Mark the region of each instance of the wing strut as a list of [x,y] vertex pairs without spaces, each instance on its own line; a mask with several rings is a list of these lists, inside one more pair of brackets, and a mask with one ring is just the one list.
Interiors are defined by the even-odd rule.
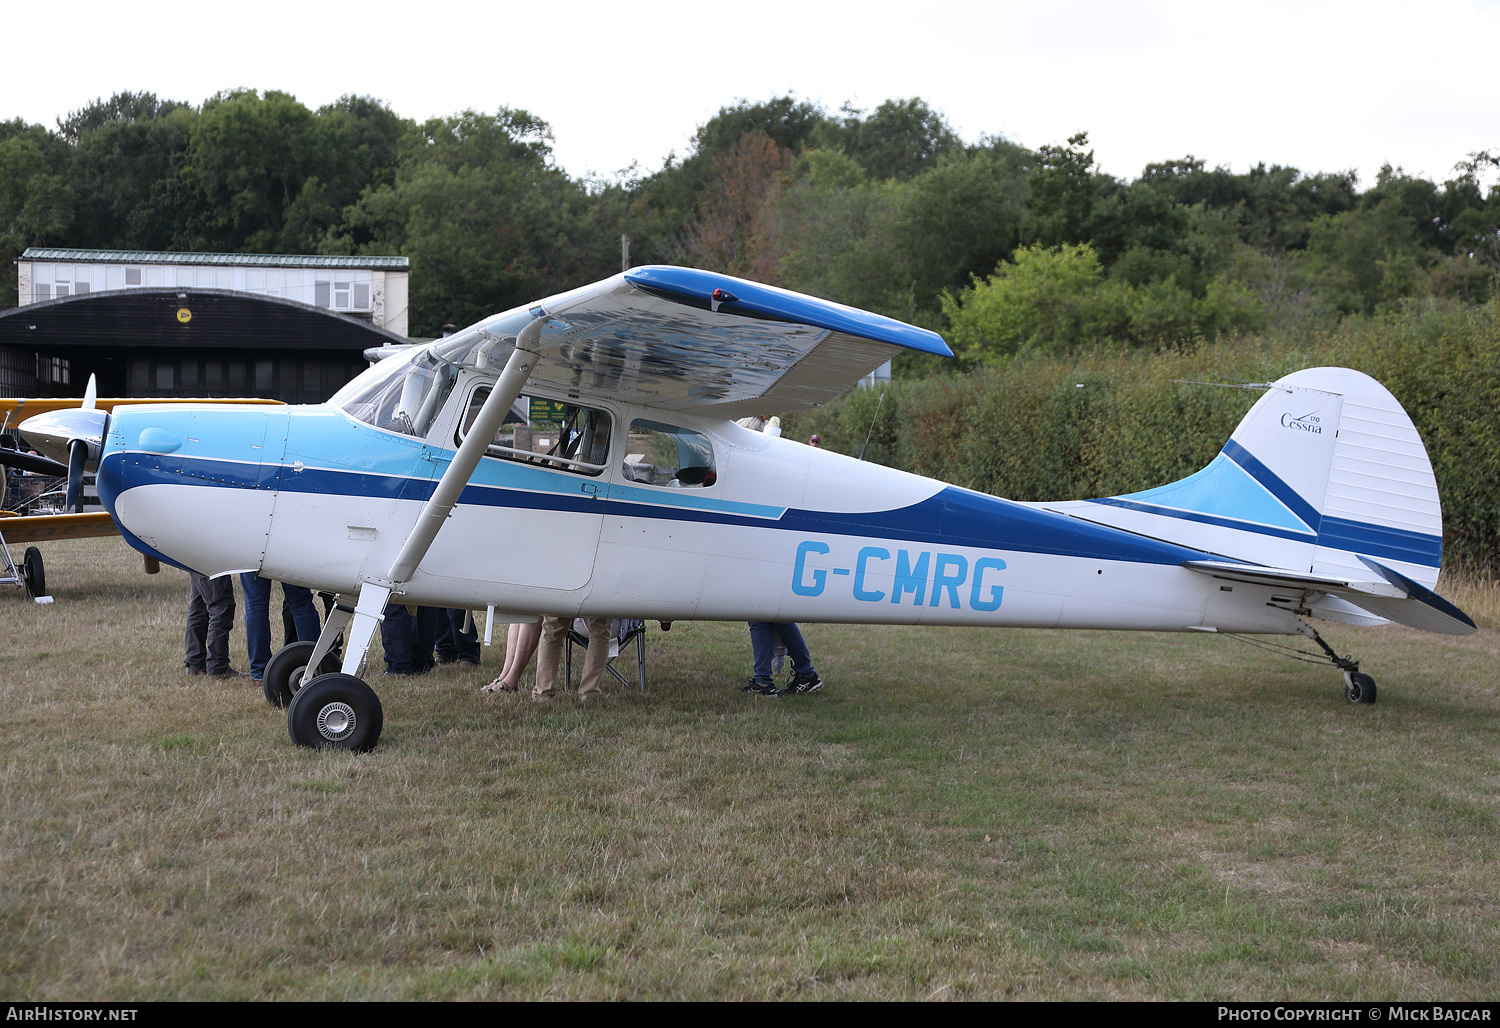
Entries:
[[[449,515],[505,417],[527,383],[539,354],[543,319],[535,319],[521,331],[505,367],[422,512],[385,578],[364,580],[352,618],[342,672],[355,676],[393,589],[411,578]],[[318,662],[310,659],[307,674],[313,674]]]

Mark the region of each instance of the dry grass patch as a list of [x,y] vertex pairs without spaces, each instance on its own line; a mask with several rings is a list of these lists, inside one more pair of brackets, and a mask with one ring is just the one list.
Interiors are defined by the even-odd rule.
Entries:
[[[757,700],[738,694],[750,656],[744,626],[697,623],[650,635],[648,694],[616,689],[599,710],[477,694],[493,671],[445,668],[417,680],[371,677],[386,707],[386,735],[375,754],[314,753],[290,745],[282,716],[246,685],[185,678],[179,670],[185,575],[146,576],[116,540],[52,545],[46,555],[58,603],[41,609],[0,593],[0,876],[0,993],[6,998],[525,998],[1484,997],[1496,992],[1498,759],[1494,633],[1459,640],[1391,628],[1327,633],[1380,680],[1381,702],[1371,709],[1343,704],[1337,673],[1201,636],[807,626],[826,692],[794,700]],[[1497,610],[1491,586],[1469,582],[1466,609]]]

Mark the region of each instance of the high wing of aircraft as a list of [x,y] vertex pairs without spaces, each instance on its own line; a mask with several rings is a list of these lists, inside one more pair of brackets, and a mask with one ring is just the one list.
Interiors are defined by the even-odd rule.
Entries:
[[[1347,699],[1373,703],[1376,683],[1325,643],[1307,619],[1364,624],[1394,621],[1435,632],[1473,633],[1473,621],[1434,592],[1441,561],[1441,515],[1435,481],[1420,439],[1401,407],[1375,380],[1348,369],[1306,369],[1272,384],[1207,469],[1148,493],[1068,503],[1017,503],[745,429],[734,418],[822,405],[904,348],[952,356],[938,335],[879,316],[763,285],[692,269],[646,266],[509,312],[375,365],[322,405],[295,407],[119,406],[102,423],[58,412],[21,430],[57,455],[84,445],[97,464],[100,494],[130,544],[151,557],[210,575],[249,571],[334,594],[338,601],[317,643],[293,643],[274,657],[264,684],[270,701],[287,705],[291,738],[304,745],[367,749],[377,742],[384,717],[376,694],[356,676],[387,601],[565,616],[1009,626],[1300,635],[1316,640],[1344,674]],[[532,413],[525,426],[510,415],[518,401]],[[344,635],[342,665],[328,655]]]

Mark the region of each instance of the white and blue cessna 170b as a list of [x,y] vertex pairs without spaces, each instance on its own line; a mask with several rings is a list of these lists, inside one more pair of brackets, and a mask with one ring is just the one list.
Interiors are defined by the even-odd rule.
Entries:
[[[102,498],[130,544],[151,558],[212,576],[248,571],[333,594],[338,600],[319,639],[279,651],[264,684],[298,744],[365,750],[377,744],[383,719],[377,694],[356,676],[387,602],[566,616],[1042,627],[1299,635],[1314,639],[1343,674],[1349,701],[1375,702],[1375,682],[1325,644],[1306,618],[1362,625],[1394,622],[1439,633],[1472,634],[1474,622],[1432,591],[1440,570],[1442,521],[1436,484],[1422,441],[1399,403],[1376,381],[1351,369],[1311,368],[1272,382],[1212,463],[1184,480],[1145,492],[1088,501],[1020,504],[743,428],[734,419],[825,404],[903,348],[952,356],[938,335],[879,316],[724,275],[676,267],[645,267],[490,318],[451,336],[381,360],[320,406],[140,405],[41,414],[20,426],[29,440],[62,459],[86,446]],[[551,402],[559,427],[547,433],[511,413],[520,402]]]

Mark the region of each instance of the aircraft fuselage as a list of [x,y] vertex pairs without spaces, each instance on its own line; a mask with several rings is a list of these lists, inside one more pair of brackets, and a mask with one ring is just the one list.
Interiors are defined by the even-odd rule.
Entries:
[[[1296,616],[1273,601],[1272,587],[1225,584],[1179,565],[1210,554],[1012,502],[746,429],[724,419],[597,403],[620,425],[667,419],[712,441],[716,481],[696,488],[631,481],[625,432],[614,433],[604,471],[588,477],[563,468],[485,457],[416,574],[400,588],[402,603],[564,615],[686,619],[1104,628],[1167,631],[1297,632]],[[99,473],[100,494],[133,545],[164,560],[209,575],[246,571],[350,597],[388,567],[454,453],[459,403],[422,438],[370,426],[333,407],[123,406],[114,410]]]

